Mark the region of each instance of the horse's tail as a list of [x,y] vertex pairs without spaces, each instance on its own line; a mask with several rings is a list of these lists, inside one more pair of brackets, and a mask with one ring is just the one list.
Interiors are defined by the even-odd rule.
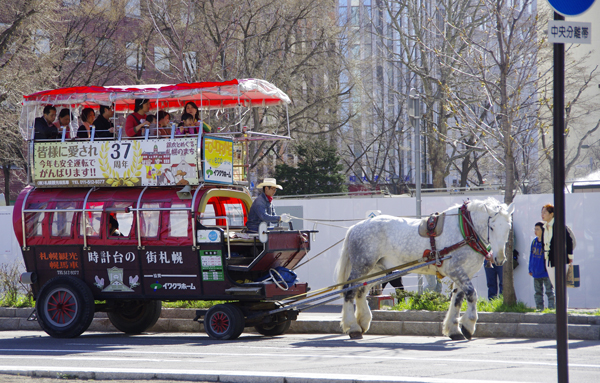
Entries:
[[[349,259],[348,249],[349,237],[350,230],[347,231],[342,247],[341,254],[339,259],[336,265],[335,270],[336,282],[339,284],[347,281],[350,275],[351,269],[351,263]],[[341,285],[338,289],[342,289]]]

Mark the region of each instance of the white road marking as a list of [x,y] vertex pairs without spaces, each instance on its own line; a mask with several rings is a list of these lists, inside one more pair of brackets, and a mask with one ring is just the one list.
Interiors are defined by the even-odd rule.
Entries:
[[0,372],[5,371],[13,373],[23,373],[32,371],[36,371],[36,375],[40,376],[39,371],[54,373],[58,372],[67,374],[79,372],[101,374],[112,374],[117,373],[121,374],[119,379],[148,379],[148,375],[161,375],[162,380],[170,375],[175,375],[179,377],[183,375],[189,375],[199,379],[203,376],[211,376],[218,375],[222,377],[232,376],[241,377],[262,378],[266,377],[277,378],[300,378],[317,382],[327,381],[350,381],[355,382],[360,381],[369,382],[369,381],[433,383],[523,383],[525,382],[507,381],[477,380],[439,378],[431,377],[390,376],[384,375],[327,374],[321,373],[290,372],[286,371],[273,372],[251,371],[207,370],[182,370],[148,369],[139,370],[128,368],[102,368],[76,367],[62,368],[54,366],[40,366],[36,368],[20,368],[12,366],[0,366]]
[[[389,360],[410,360],[436,362],[453,362],[464,363],[469,362],[477,364],[488,363],[493,364],[497,364],[541,366],[549,366],[556,367],[556,361],[542,362],[537,362],[510,360],[502,360],[494,359],[490,360],[480,359],[451,358],[439,357],[432,358],[428,357],[383,356],[328,354],[309,354],[301,353],[301,350],[293,354],[275,353],[270,353],[250,354],[246,353],[186,352],[158,351],[124,350],[86,350],[82,349],[78,350],[58,349],[0,349],[0,352],[11,352],[12,355],[19,352],[42,353],[79,353],[100,354],[111,353],[141,355],[145,354],[152,355],[166,355],[208,357],[241,357],[245,358],[254,357],[274,358],[275,361],[278,358],[316,358],[321,359],[325,358],[348,359]],[[569,363],[569,367],[576,367],[600,369],[600,364],[579,364]]]
[[84,356],[78,357],[62,356],[58,357],[54,356],[40,356],[36,355],[28,356],[20,355],[10,356],[4,355],[0,355],[0,359],[31,359],[40,360],[44,359],[49,360],[78,360],[101,361],[125,361],[129,362],[133,361],[146,362],[181,362],[181,359],[156,359],[142,358],[120,357],[122,358],[114,357],[104,357]]

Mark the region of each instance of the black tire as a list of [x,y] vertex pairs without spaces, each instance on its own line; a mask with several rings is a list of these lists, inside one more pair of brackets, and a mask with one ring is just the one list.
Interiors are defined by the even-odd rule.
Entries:
[[162,305],[162,301],[124,301],[117,304],[112,310],[107,312],[107,316],[114,327],[123,332],[129,334],[139,334],[145,331],[155,325],[159,318],[161,313]]
[[36,302],[36,310],[39,326],[47,333],[51,336],[57,338],[73,338],[79,336],[88,329],[94,317],[95,306],[93,295],[88,286],[81,280],[77,278],[69,276],[59,276],[48,281],[41,289]]
[[268,336],[275,336],[284,334],[291,326],[291,320],[289,320],[284,322],[272,324],[261,324],[254,327],[256,331],[263,335]]
[[206,332],[212,339],[221,340],[233,340],[238,338],[244,330],[244,317],[240,308],[232,304],[219,304],[210,308],[204,318],[204,327]]

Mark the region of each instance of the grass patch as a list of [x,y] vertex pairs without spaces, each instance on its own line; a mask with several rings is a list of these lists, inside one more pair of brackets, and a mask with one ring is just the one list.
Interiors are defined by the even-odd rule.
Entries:
[[220,304],[227,303],[227,301],[206,301],[186,300],[181,301],[163,301],[162,306],[164,308],[187,308],[206,309],[214,306]]
[[[421,294],[413,291],[409,291],[397,290],[394,295],[400,302],[391,309],[396,310],[417,310],[440,311],[447,311],[450,304],[450,297],[433,291],[426,291]],[[478,312],[515,312],[519,313],[534,312],[535,309],[528,307],[524,302],[518,302],[513,305],[506,305],[503,300],[503,296],[499,296],[489,301],[481,297],[477,303],[477,308]],[[467,310],[467,303],[465,299],[462,303],[461,311]]]

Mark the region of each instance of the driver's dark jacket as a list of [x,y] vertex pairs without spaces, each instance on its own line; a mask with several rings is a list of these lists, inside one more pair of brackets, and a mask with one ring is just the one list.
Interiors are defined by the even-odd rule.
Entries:
[[275,210],[273,204],[269,201],[264,193],[261,193],[255,200],[252,205],[249,213],[246,225],[248,232],[258,232],[258,227],[261,222],[276,223],[280,221],[280,216],[276,215]]

